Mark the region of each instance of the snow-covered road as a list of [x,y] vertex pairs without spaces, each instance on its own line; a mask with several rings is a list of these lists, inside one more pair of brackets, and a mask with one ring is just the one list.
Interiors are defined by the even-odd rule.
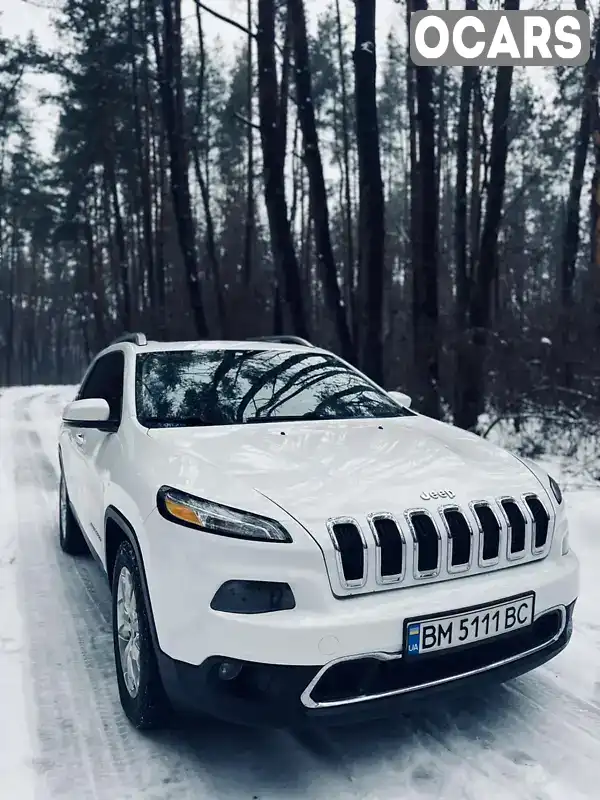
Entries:
[[573,541],[582,560],[582,588],[571,646],[549,665],[490,694],[472,693],[444,700],[388,722],[297,734],[239,728],[215,722],[182,726],[165,734],[141,735],[131,728],[121,712],[114,680],[107,585],[90,557],[72,559],[64,556],[58,548],[56,435],[60,412],[74,390],[62,387],[33,387],[0,392],[0,797],[7,800],[159,800],[294,800],[426,800],[593,800],[600,790],[600,490],[567,494]]

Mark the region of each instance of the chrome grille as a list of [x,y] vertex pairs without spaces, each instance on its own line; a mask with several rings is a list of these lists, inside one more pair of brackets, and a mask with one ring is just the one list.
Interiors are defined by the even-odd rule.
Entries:
[[439,574],[441,565],[441,537],[440,532],[429,512],[420,509],[406,513],[413,537],[414,563],[415,561],[414,571],[416,577],[434,577]]
[[442,516],[446,525],[448,537],[448,572],[460,572],[467,571],[471,566],[473,546],[472,546],[473,532],[469,523],[459,507],[452,506],[442,509]]
[[329,531],[335,550],[339,573],[345,588],[360,588],[365,584],[367,575],[367,544],[361,528],[356,521],[350,518],[338,518],[329,522]]
[[526,547],[527,522],[522,510],[514,499],[510,498],[501,498],[500,505],[506,516],[508,524],[507,549],[507,557],[510,561],[524,558]]
[[544,551],[547,543],[550,527],[550,517],[545,507],[536,495],[529,495],[525,497],[525,502],[532,516],[533,524],[532,549],[534,553],[539,553]]
[[499,561],[500,551],[501,526],[495,513],[489,504],[484,502],[470,504],[471,508],[478,524],[480,538],[479,557],[479,565],[483,567],[496,565]]
[[365,521],[349,517],[340,517],[328,520],[327,526],[334,550],[336,571],[342,589],[350,591],[390,588],[396,585],[414,585],[422,581],[443,580],[464,575],[508,567],[515,562],[529,561],[543,557],[550,548],[554,527],[554,514],[551,507],[536,494],[528,494],[521,497],[502,496],[494,500],[472,501],[466,509],[454,504],[442,506],[435,510],[420,508],[407,509],[400,517],[386,512],[375,512],[368,515]]
[[406,540],[403,532],[392,515],[388,514],[372,514],[367,518],[375,541],[376,553],[376,578],[378,583],[382,584],[395,583],[403,580],[405,574],[406,556]]

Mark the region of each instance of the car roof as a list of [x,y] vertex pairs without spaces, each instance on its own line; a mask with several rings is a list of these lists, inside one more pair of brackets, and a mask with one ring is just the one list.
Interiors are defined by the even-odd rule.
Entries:
[[146,344],[138,345],[132,342],[116,342],[103,349],[102,354],[126,347],[132,347],[137,354],[153,352],[186,351],[242,350],[267,351],[290,351],[325,354],[331,355],[330,351],[310,345],[306,345],[284,342],[271,342],[247,340],[197,340],[164,342],[148,340]]

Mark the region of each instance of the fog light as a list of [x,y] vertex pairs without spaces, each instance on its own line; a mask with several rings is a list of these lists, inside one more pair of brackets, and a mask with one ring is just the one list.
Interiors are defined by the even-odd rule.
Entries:
[[295,599],[290,586],[286,583],[281,583],[258,581],[230,580],[226,582],[218,589],[211,602],[211,608],[217,611],[241,614],[253,614],[295,609]]
[[223,661],[218,668],[218,677],[224,681],[230,681],[238,677],[241,672],[243,666],[242,663],[235,661]]

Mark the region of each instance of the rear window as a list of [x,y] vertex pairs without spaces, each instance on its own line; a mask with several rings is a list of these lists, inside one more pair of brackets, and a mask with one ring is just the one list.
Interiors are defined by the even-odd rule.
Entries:
[[331,354],[286,350],[151,351],[137,356],[136,373],[136,408],[139,421],[148,427],[224,425],[280,421],[399,417],[413,415],[411,411],[398,406],[387,394]]

